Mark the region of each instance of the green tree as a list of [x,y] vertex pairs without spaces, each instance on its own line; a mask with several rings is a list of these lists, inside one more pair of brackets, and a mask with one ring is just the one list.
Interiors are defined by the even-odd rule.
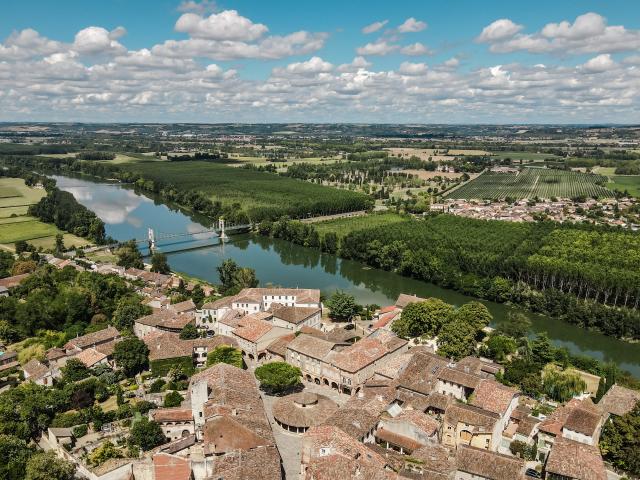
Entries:
[[122,369],[127,376],[130,377],[146,369],[148,365],[149,350],[146,344],[141,340],[135,337],[130,337],[122,340],[115,345],[113,356],[117,366]]
[[279,393],[289,391],[300,384],[300,380],[301,372],[299,368],[292,366],[285,362],[272,362],[258,367],[255,371],[255,375],[260,382],[263,389],[273,393]]
[[238,266],[236,262],[231,259],[226,259],[221,265],[216,268],[222,285],[222,289],[224,293],[229,293],[238,291],[244,288],[253,288],[258,285],[258,281],[255,275],[255,270],[248,268],[242,268]]
[[22,253],[28,251],[28,243],[24,240],[18,240],[20,241],[15,242],[14,246],[16,254],[20,255]]
[[442,301],[436,298],[430,298],[421,302],[414,302],[407,305],[402,311],[401,318],[395,321],[392,326],[392,330],[401,337],[406,338],[418,337],[423,335],[431,337],[437,335],[441,328],[449,319],[454,310],[453,306]]
[[139,296],[135,295],[126,295],[119,299],[112,318],[114,327],[120,330],[129,330],[133,328],[135,320],[151,313],[153,311],[147,306],[142,304]]
[[561,402],[566,402],[576,395],[584,393],[586,389],[586,384],[578,374],[574,372],[564,371],[560,371],[553,365],[547,365],[544,369],[542,374],[543,392],[554,400]]
[[63,238],[63,234],[59,233],[55,235],[55,249],[56,253],[61,253],[65,251],[65,248]]
[[360,310],[360,308],[356,301],[354,296],[341,291],[336,291],[327,302],[326,304],[330,311],[329,315],[332,319],[340,321],[350,321]]
[[169,408],[176,407],[180,406],[184,398],[179,392],[175,391],[171,391],[165,396],[163,405],[165,408]]
[[5,480],[22,480],[24,477],[25,468],[28,460],[33,452],[25,441],[11,435],[0,435],[0,457],[2,460],[0,463],[0,479]]
[[553,361],[555,357],[555,350],[550,341],[546,332],[540,332],[531,343],[531,354],[532,360],[542,367]]
[[517,347],[516,341],[509,336],[498,334],[491,335],[483,346],[482,353],[486,357],[494,359],[500,362],[504,360],[509,355],[515,352]]
[[473,301],[462,305],[454,311],[451,317],[452,321],[459,321],[467,324],[476,332],[476,336],[481,333],[482,330],[489,325],[493,318],[486,306],[481,303],[476,301]]
[[75,466],[70,462],[59,458],[52,452],[38,452],[31,457],[27,463],[26,470],[25,480],[49,480],[53,479],[60,480],[73,480],[75,476]]
[[205,294],[201,285],[197,283],[191,293],[191,297],[197,308],[201,308],[204,302],[205,298]]
[[216,268],[219,276],[220,282],[224,290],[230,289],[234,287],[234,276],[237,271],[239,267],[235,261],[231,259],[226,259]]
[[134,240],[130,241],[126,242],[119,248],[115,252],[118,258],[117,265],[127,268],[134,268],[143,269],[144,267],[143,258]]
[[195,325],[192,323],[187,323],[182,329],[179,335],[179,338],[183,340],[195,339],[199,338],[199,334],[197,329]]
[[89,463],[94,466],[98,466],[104,463],[108,460],[114,458],[122,458],[123,454],[121,450],[114,445],[111,441],[105,441],[97,448],[91,452],[88,456]]
[[85,365],[85,364],[76,358],[70,358],[66,363],[61,369],[62,374],[65,381],[76,382],[84,379],[90,376],[91,372]]
[[241,350],[228,345],[219,345],[210,352],[208,353],[207,360],[207,366],[211,366],[220,363],[225,363],[239,368],[243,368],[244,364]]
[[159,252],[157,252],[152,255],[151,262],[151,271],[163,274],[169,274],[171,271],[166,254]]
[[603,429],[600,441],[600,449],[604,459],[612,464],[616,467],[635,476],[640,476],[640,402],[638,402],[632,410],[626,414],[620,417],[614,416],[606,423]]
[[475,349],[477,332],[472,325],[464,321],[459,320],[455,320],[445,324],[440,331],[437,341],[438,347],[438,354],[456,360],[472,354]]
[[526,336],[531,327],[531,321],[527,316],[522,313],[518,313],[510,312],[507,318],[507,320],[499,324],[496,328],[497,331],[507,336],[518,339]]
[[150,421],[147,417],[143,417],[136,421],[131,428],[129,440],[130,444],[139,446],[142,450],[147,451],[165,443],[167,440],[159,424],[154,421]]

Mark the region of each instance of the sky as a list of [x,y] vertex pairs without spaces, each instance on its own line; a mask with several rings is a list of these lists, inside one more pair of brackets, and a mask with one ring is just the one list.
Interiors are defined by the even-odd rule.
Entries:
[[499,0],[415,1],[343,0],[339,1],[247,0],[5,0],[0,11],[0,121],[162,122],[241,123],[293,122],[416,123],[640,123],[640,2],[636,0],[559,0],[513,1]]

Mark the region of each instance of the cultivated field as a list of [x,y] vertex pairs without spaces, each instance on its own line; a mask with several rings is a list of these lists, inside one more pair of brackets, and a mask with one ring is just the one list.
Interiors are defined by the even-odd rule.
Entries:
[[428,180],[432,179],[436,177],[449,178],[459,178],[463,173],[447,172],[430,171],[422,170],[414,170],[409,169],[401,171],[406,174],[415,175],[422,180]]
[[314,225],[320,234],[323,235],[328,232],[335,232],[338,237],[342,237],[352,232],[369,228],[373,228],[408,221],[408,217],[394,213],[386,212],[338,219],[315,223]]
[[[37,247],[49,249],[54,247],[56,234],[62,233],[55,225],[44,223],[27,215],[28,206],[37,203],[46,193],[43,189],[39,189],[27,187],[22,179],[8,178],[0,178],[0,247],[7,249],[13,249],[15,241],[25,240]],[[63,235],[65,246],[80,246],[88,244],[88,240],[66,233]]]
[[491,152],[490,156],[494,158],[505,159],[531,161],[540,161],[548,159],[557,159],[561,158],[552,154],[532,152],[520,151],[507,151],[503,152]]
[[240,208],[256,215],[250,218],[261,218],[258,209],[281,209],[284,214],[298,214],[299,216],[332,214],[366,209],[370,202],[369,198],[362,194],[323,186],[269,173],[200,161],[182,161],[180,162],[137,162],[123,167],[139,173],[145,178],[167,184],[171,184],[181,190],[195,190],[205,193],[211,200],[218,201],[227,206],[237,203]]
[[455,156],[474,155],[487,155],[490,153],[482,150],[460,149],[453,149],[449,150],[445,149],[424,149],[397,147],[393,147],[391,148],[386,148],[390,155],[398,157],[407,157],[415,156],[425,161],[430,159],[434,161],[453,160]]
[[526,168],[518,173],[502,173],[486,172],[456,189],[444,197],[452,199],[484,199],[499,200],[509,197],[517,199],[540,197],[538,198],[572,198],[581,196],[590,197],[613,197],[612,191],[604,186],[608,178],[600,175],[558,170],[531,168]]

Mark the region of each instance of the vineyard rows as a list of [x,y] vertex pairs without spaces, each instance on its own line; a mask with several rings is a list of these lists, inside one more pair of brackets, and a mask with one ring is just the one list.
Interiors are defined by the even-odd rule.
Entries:
[[446,195],[447,199],[480,199],[501,200],[507,197],[519,199],[539,197],[548,199],[552,197],[562,198],[589,197],[613,197],[612,191],[602,185],[608,181],[606,176],[569,171],[533,168],[526,168],[518,173],[507,173],[485,172],[477,177]]

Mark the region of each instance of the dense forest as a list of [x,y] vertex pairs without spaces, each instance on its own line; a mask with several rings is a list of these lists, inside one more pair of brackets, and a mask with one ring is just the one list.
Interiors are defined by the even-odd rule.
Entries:
[[517,223],[478,220],[439,214],[423,220],[412,220],[350,232],[340,239],[330,233],[320,236],[314,226],[288,221],[260,224],[260,232],[333,253],[379,268],[393,271],[460,291],[466,294],[495,301],[518,303],[534,311],[546,314],[586,328],[599,330],[608,335],[636,339],[640,338],[640,273],[636,270],[639,263],[640,237],[630,232],[579,225],[561,225],[549,222]]

